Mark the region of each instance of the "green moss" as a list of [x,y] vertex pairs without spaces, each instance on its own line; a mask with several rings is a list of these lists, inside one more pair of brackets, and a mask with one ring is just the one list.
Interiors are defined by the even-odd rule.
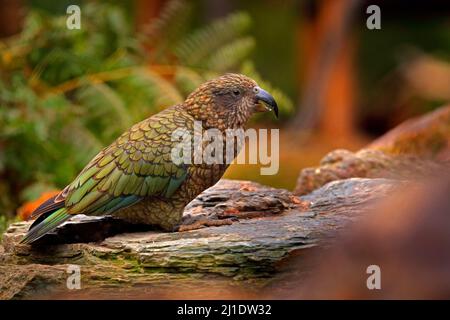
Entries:
[[10,224],[18,221],[18,219],[16,218],[12,218],[12,219],[2,215],[0,215],[0,240],[1,242],[4,233]]

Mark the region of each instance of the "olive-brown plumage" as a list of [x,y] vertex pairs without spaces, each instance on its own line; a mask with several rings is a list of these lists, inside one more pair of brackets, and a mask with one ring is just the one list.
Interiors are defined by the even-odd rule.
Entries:
[[277,105],[272,97],[258,86],[252,79],[236,74],[227,74],[221,77],[206,82],[189,95],[183,103],[170,107],[155,115],[136,124],[93,158],[75,179],[61,193],[42,204],[31,216],[37,218],[22,241],[24,243],[31,243],[52,230],[75,214],[98,215],[114,215],[134,223],[141,223],[158,225],[167,230],[174,230],[180,223],[184,207],[201,192],[216,183],[223,175],[228,165],[225,161],[216,164],[175,163],[172,159],[172,151],[179,142],[173,139],[174,130],[182,129],[194,136],[194,121],[201,121],[202,129],[217,129],[224,135],[226,129],[241,129],[254,112],[270,109],[278,113]]

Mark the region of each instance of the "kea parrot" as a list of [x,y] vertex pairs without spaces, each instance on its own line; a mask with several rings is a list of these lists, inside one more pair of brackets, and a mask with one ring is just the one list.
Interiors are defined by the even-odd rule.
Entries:
[[202,84],[188,96],[184,102],[170,107],[136,124],[117,138],[113,143],[98,153],[71,183],[58,194],[44,202],[32,213],[31,218],[36,218],[21,243],[29,244],[51,231],[76,214],[93,215],[111,215],[132,223],[156,225],[167,231],[175,231],[179,229],[184,207],[203,191],[212,186],[221,178],[229,164],[225,160],[221,163],[174,163],[171,153],[177,141],[173,141],[172,135],[176,129],[183,129],[193,133],[195,121],[201,121],[203,131],[214,128],[224,135],[227,129],[242,129],[254,112],[273,111],[278,118],[278,107],[273,97],[266,91],[259,87],[255,81],[243,75],[237,74],[226,74]]

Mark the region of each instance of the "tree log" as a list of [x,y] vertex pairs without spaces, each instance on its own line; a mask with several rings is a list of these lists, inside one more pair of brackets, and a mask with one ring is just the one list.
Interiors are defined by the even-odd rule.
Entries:
[[[374,201],[389,194],[399,183],[386,179],[347,179],[330,183],[306,196],[297,197],[287,190],[269,188],[252,182],[223,180],[197,197],[186,209],[185,214],[189,217],[201,215],[210,219],[234,218],[234,224],[182,232],[169,233],[126,224],[120,220],[109,217],[94,218],[80,217],[67,222],[51,234],[42,238],[42,242],[33,246],[17,244],[31,223],[27,222],[12,223],[3,238],[3,251],[0,255],[0,299],[23,298],[113,298],[190,297],[205,298],[211,295],[211,291],[237,286],[250,288],[255,292],[267,284],[290,256],[317,246],[324,246],[335,237],[336,232],[364,214]],[[69,290],[66,285],[69,264],[80,265],[81,290]]]

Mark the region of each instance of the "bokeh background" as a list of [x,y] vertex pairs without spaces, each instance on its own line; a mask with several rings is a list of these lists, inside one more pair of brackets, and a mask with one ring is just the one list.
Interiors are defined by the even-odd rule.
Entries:
[[[226,72],[240,72],[252,77],[275,96],[281,108],[281,119],[275,122],[269,114],[254,118],[251,127],[280,128],[280,170],[276,176],[260,176],[259,165],[231,166],[226,177],[252,180],[278,187],[292,189],[301,169],[316,164],[325,153],[336,148],[358,149],[406,119],[430,111],[450,100],[450,4],[448,0],[411,1],[405,0],[255,0],[251,1],[219,0],[50,1],[0,0],[0,235],[8,222],[29,211],[44,198],[67,185],[94,155],[134,123],[184,99],[188,93],[205,80]],[[75,3],[81,7],[81,30],[66,29],[66,7]],[[381,9],[381,30],[368,30],[366,7],[376,3]]]

